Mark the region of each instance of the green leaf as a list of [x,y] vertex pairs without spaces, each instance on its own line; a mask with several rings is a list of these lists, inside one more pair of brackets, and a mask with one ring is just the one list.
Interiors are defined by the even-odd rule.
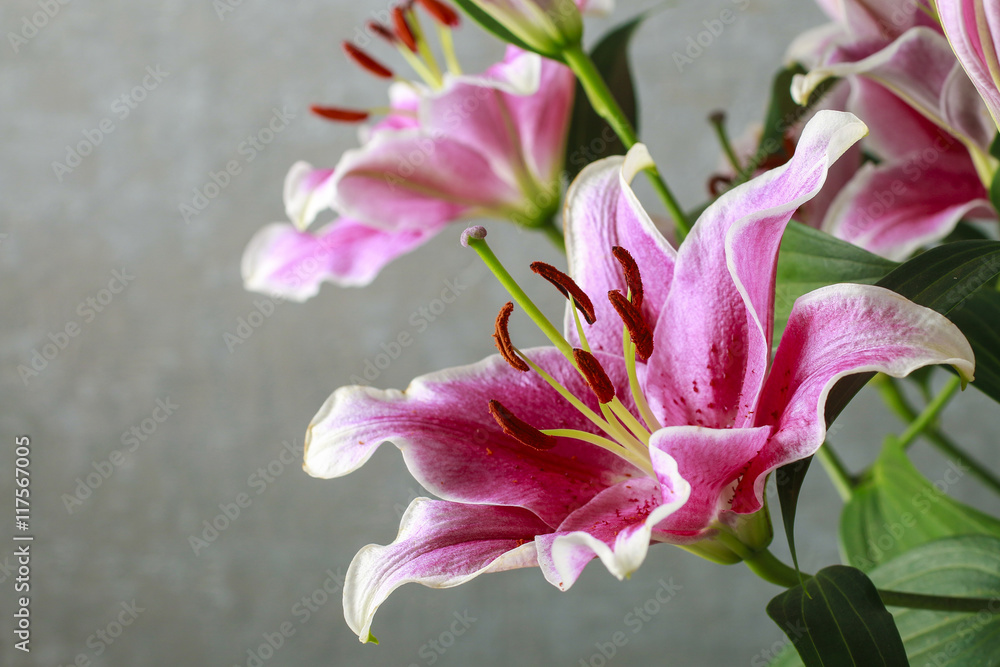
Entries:
[[976,362],[974,386],[994,400],[1000,402],[1000,294],[988,284],[974,293],[948,316],[966,336],[972,346]]
[[1000,364],[997,329],[1000,324],[1000,304],[994,287],[1000,272],[1000,241],[971,240],[951,243],[931,249],[903,264],[877,283],[950,318],[968,338],[976,357],[976,380],[972,384],[1000,403]]
[[786,536],[794,566],[801,578],[797,558],[794,539],[794,524],[798,500],[802,484],[812,460],[812,456],[786,465],[777,470],[775,478]]
[[771,97],[758,150],[758,155],[767,156],[784,153],[784,138],[788,129],[800,120],[806,109],[794,101],[791,96],[791,84],[795,75],[807,73],[806,68],[800,64],[796,63],[786,68],[778,71],[773,79]]
[[[997,356],[997,328],[1000,324],[1000,304],[993,305],[994,296],[977,294],[977,290],[992,291],[1000,272],[1000,241],[969,240],[951,243],[933,248],[900,265],[876,283],[950,318],[968,338],[976,357],[976,380],[972,384],[1000,403],[1000,360]],[[845,377],[829,392],[826,409],[827,424],[831,423],[874,374],[864,373]]]
[[945,537],[969,534],[987,534],[1000,538],[1000,521],[948,497],[945,491],[961,480],[969,470],[959,463],[950,462],[937,481],[931,482],[915,468],[896,441],[890,438],[876,461],[845,506],[840,521],[841,548],[848,564],[867,571],[921,545]]
[[907,667],[908,663],[900,636],[874,585],[860,570],[836,564],[821,570],[804,584],[790,589],[773,598],[767,607],[767,613],[790,639],[807,667],[837,665],[892,666]]
[[[594,111],[581,85],[577,82],[570,128],[566,145],[566,171],[571,181],[587,164],[602,158],[626,153],[625,147],[609,124]],[[609,87],[615,99],[634,128],[638,129],[638,106],[628,54],[628,48],[635,31],[647,16],[643,14],[612,29],[599,41],[590,54],[594,64]]]
[[[965,667],[969,665],[993,665],[1000,654],[1000,540],[986,536],[963,536],[942,539],[920,546],[877,568],[869,574],[873,583],[881,589],[928,594],[986,598],[994,599],[980,613],[942,612],[890,607],[911,665],[942,667]],[[802,661],[790,646],[770,663],[770,667],[801,667]]]
[[455,0],[456,4],[471,18],[483,28],[501,40],[527,51],[538,53],[543,56],[563,62],[559,53],[545,53],[538,51],[527,44],[481,8],[472,0]]
[[996,665],[1000,649],[1000,539],[986,536],[963,536],[938,540],[912,550],[874,570],[870,576],[878,588],[917,593],[993,599],[980,613],[940,612],[901,608],[892,608],[897,627],[912,665],[933,665],[937,667],[980,665]]
[[775,295],[775,341],[783,331],[795,300],[804,294],[831,284],[844,283],[874,284],[889,273],[897,264],[830,235],[793,221],[789,225],[783,237],[779,254]]

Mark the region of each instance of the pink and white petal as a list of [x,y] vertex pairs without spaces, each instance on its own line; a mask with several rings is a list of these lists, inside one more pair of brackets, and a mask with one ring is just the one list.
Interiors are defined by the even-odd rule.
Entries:
[[766,446],[770,433],[770,427],[731,429],[712,429],[694,426],[679,426],[660,429],[651,436],[650,449],[653,465],[659,477],[662,468],[672,475],[674,468],[692,489],[686,504],[656,527],[658,533],[674,533],[684,536],[709,530],[723,511],[729,510],[733,495],[734,485],[748,465]]
[[341,219],[314,233],[299,231],[286,223],[273,223],[258,231],[245,248],[241,266],[244,286],[248,290],[301,302],[317,294],[323,282],[330,282],[343,287],[360,287],[371,283],[385,265],[429,240],[439,230],[434,228],[387,231],[348,219]]
[[611,574],[622,580],[640,567],[646,555],[654,528],[684,505],[692,488],[677,472],[677,465],[664,454],[657,470],[663,482],[646,477],[620,483],[604,491],[568,517],[559,528],[558,532],[540,535],[536,540],[539,565],[548,581],[562,590],[568,590],[578,578],[587,564],[596,557],[600,558]]
[[821,228],[829,234],[892,260],[900,261],[908,257],[917,249],[940,240],[949,234],[963,217],[990,218],[996,217],[984,189],[965,150],[961,148],[957,156],[951,151],[938,153],[934,163],[928,163],[924,152],[918,153],[910,160],[864,166],[832,204]]
[[432,136],[421,131],[399,131],[377,133],[363,148],[348,151],[342,156],[334,177],[336,195],[335,208],[345,215],[387,229],[433,226],[482,213],[499,214],[520,202],[520,191],[493,171],[488,160],[478,152],[445,136]]
[[[956,136],[972,149],[987,150],[993,135],[978,114],[970,113],[966,104],[944,103],[948,97],[970,98],[963,91],[963,81],[953,76],[959,66],[944,36],[929,28],[917,27],[909,30],[888,46],[863,59],[838,63],[814,69],[805,75],[797,75],[793,81],[792,94],[797,101],[805,100],[820,83],[831,76],[842,77],[857,75],[868,77],[885,87],[933,122]],[[971,83],[965,81],[965,88],[971,88]]]
[[546,183],[557,181],[560,174],[575,86],[575,77],[566,66],[515,47],[508,47],[505,59],[479,76],[449,76],[443,91],[425,98],[421,113],[425,128],[432,134],[440,134],[467,145],[486,156],[497,173],[514,182],[527,171],[533,179]]
[[825,110],[818,113],[804,128],[794,155],[788,163],[731,190],[714,202],[699,218],[678,252],[671,288],[654,333],[654,350],[650,361],[645,393],[655,414],[664,415],[663,426],[697,425],[712,428],[745,427],[767,370],[771,342],[775,272],[780,239],[792,214],[822,188],[830,165],[867,132],[866,126],[850,113]]
[[[446,137],[485,158],[493,172],[509,183],[517,183],[519,178],[526,178],[528,168],[525,155],[522,150],[521,128],[509,105],[509,99],[516,97],[503,90],[515,91],[529,96],[538,94],[541,70],[541,57],[532,53],[521,52],[510,61],[494,67],[495,71],[479,77],[450,77],[444,90],[424,99],[421,111],[424,129],[432,136]],[[524,67],[523,63],[532,63],[533,67]]]
[[[343,476],[362,466],[383,441],[390,441],[400,449],[410,473],[429,491],[445,499],[461,502],[515,506],[527,508],[553,526],[558,526],[566,516],[608,486],[643,473],[619,457],[596,446],[561,437],[551,450],[532,449],[505,435],[488,412],[488,401],[496,398],[521,419],[538,429],[560,428],[596,432],[596,427],[534,372],[522,373],[512,368],[497,354],[473,365],[445,370],[415,379],[405,392],[356,386],[337,389],[315,416],[306,435],[304,468],[310,475],[327,478]],[[525,353],[594,411],[600,413],[596,399],[576,371],[555,348],[538,348]],[[628,387],[623,360],[598,353],[601,363],[617,387]],[[628,392],[621,392],[627,407]]]
[[[623,323],[605,295],[611,290],[627,291],[621,266],[611,253],[613,246],[621,246],[630,252],[639,267],[644,289],[643,313],[650,324],[655,322],[669,291],[676,251],[658,230],[639,202],[630,183],[641,170],[654,164],[645,146],[639,143],[624,157],[609,157],[590,164],[579,174],[567,192],[565,206],[565,236],[570,274],[593,301],[598,319],[593,326],[583,325],[591,348],[622,355]],[[578,344],[573,311],[568,306],[565,321],[566,334],[571,342]]]
[[842,44],[851,39],[844,26],[838,23],[829,23],[808,30],[794,39],[786,51],[785,58],[786,64],[800,63],[808,69],[812,69],[828,63],[833,52]]
[[[504,94],[504,100],[521,138],[521,149],[529,168],[541,184],[555,190],[560,184],[576,84],[576,78],[569,68],[557,62],[541,57],[540,82],[535,94]],[[558,196],[558,191],[548,192],[554,197]]]
[[945,143],[953,150],[964,150],[960,142],[896,95],[875,81],[864,77],[855,77],[850,80],[850,93],[846,108],[864,121],[871,131],[866,141],[866,146],[885,161],[904,157],[926,148]]
[[997,53],[1000,49],[1000,8],[994,3],[975,0],[937,0],[937,9],[941,24],[958,59],[983,98],[996,123],[1000,126],[1000,90],[997,85],[1000,78],[1000,64]]
[[579,9],[584,15],[595,16],[606,16],[614,10],[615,6],[615,0],[575,0]]
[[446,89],[450,86],[458,83],[480,88],[489,88],[516,95],[531,95],[539,91],[541,84],[544,59],[536,54],[511,45],[507,45],[503,60],[487,68],[481,75],[446,75]]
[[900,378],[925,365],[951,364],[965,380],[971,381],[974,369],[973,351],[961,331],[944,316],[918,305],[891,291],[877,286],[839,284],[822,288],[800,297],[794,305],[755,415],[757,425],[774,427],[771,440],[763,452],[753,460],[737,491],[733,509],[742,513],[753,512],[761,508],[766,474],[780,466],[810,456],[820,447],[826,435],[825,410],[827,395],[839,379],[852,374],[876,371]]
[[395,589],[406,583],[419,583],[430,588],[448,588],[462,584],[482,574],[538,565],[533,541],[537,534],[548,532],[548,527],[529,511],[519,508],[472,505],[416,498],[403,515],[397,539],[387,546],[369,545],[362,548],[351,562],[345,578],[343,595],[345,619],[362,642],[369,642],[372,619],[378,608]]
[[300,161],[293,165],[286,176],[283,189],[285,209],[289,219],[298,230],[305,230],[313,223],[318,213],[332,206],[334,194],[332,169],[314,169],[308,162]]

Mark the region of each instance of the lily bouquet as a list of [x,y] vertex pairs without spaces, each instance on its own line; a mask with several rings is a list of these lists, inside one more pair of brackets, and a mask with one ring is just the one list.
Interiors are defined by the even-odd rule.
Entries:
[[[490,572],[529,567],[565,592],[593,559],[621,580],[641,566],[651,545],[668,543],[721,565],[739,564],[783,589],[765,609],[792,641],[774,664],[994,664],[1000,654],[1000,520],[945,496],[918,513],[909,501],[933,486],[908,459],[909,446],[922,437],[998,494],[1000,479],[938,428],[937,416],[966,384],[1000,402],[1000,241],[995,240],[1000,194],[1000,8],[983,0],[819,0],[832,21],[796,39],[778,72],[765,122],[750,141],[731,141],[721,112],[709,117],[728,164],[709,179],[710,198],[692,211],[681,206],[637,133],[627,47],[643,15],[611,30],[590,51],[583,48],[583,13],[608,11],[603,3],[540,0],[421,0],[395,5],[388,21],[365,27],[410,64],[416,80],[397,75],[374,54],[345,41],[345,56],[375,78],[390,82],[385,108],[312,107],[319,118],[363,125],[360,147],[345,153],[333,168],[294,164],[283,186],[288,221],[265,226],[248,244],[242,266],[246,288],[300,301],[316,295],[322,283],[359,287],[372,283],[385,265],[447,229],[480,259],[510,294],[493,323],[497,354],[476,363],[418,376],[405,391],[356,385],[337,388],[306,429],[304,467],[313,477],[336,478],[355,471],[384,443],[393,443],[428,496],[412,501],[391,544],[363,546],[349,566],[343,592],[345,620],[362,641],[374,641],[372,618],[394,589],[410,581],[444,589]],[[800,484],[815,457],[843,496],[840,543],[844,561],[811,573],[798,569],[793,538]],[[827,431],[850,400],[870,382],[904,423],[861,472],[849,472],[827,440]],[[492,249],[479,219],[495,219],[538,231],[565,251],[565,265],[530,263],[541,282],[521,287]],[[478,75],[463,73],[451,35],[464,19],[508,44],[504,59]],[[773,534],[767,482],[772,479],[793,562],[782,562],[769,549]],[[510,333],[510,319],[528,317],[549,341],[547,347],[521,348]],[[560,327],[534,303],[530,293],[555,287],[567,301]],[[637,178],[647,180],[668,215],[652,215],[632,187]],[[952,373],[935,395],[931,381],[935,365]],[[907,382],[925,398],[918,406],[903,391]],[[580,146],[598,146],[580,165]],[[335,215],[319,229],[310,229],[329,210]]]

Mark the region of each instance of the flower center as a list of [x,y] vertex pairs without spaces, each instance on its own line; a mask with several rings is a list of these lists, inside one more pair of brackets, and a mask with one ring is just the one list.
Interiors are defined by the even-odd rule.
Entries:
[[567,428],[539,428],[523,421],[510,409],[496,400],[489,401],[490,413],[507,435],[524,445],[536,449],[547,449],[554,446],[556,437],[571,438],[603,448],[628,461],[654,477],[649,451],[650,434],[659,429],[660,424],[651,411],[641,389],[636,369],[636,360],[647,360],[653,349],[652,333],[641,312],[643,294],[640,270],[629,252],[622,247],[613,247],[612,253],[622,266],[629,295],[616,290],[609,291],[608,298],[623,322],[623,352],[629,383],[629,391],[640,417],[635,416],[620,400],[617,389],[598,357],[590,349],[580,316],[590,325],[597,320],[592,300],[569,276],[548,264],[536,262],[531,265],[533,271],[550,282],[572,303],[580,347],[573,347],[534,304],[501,264],[485,241],[486,229],[474,226],[463,233],[462,242],[475,250],[516,301],[567,359],[597,398],[600,408],[600,415],[512,343],[507,325],[515,305],[510,301],[502,307],[496,319],[494,337],[497,349],[510,366],[521,372],[535,372],[595,426],[600,433]]

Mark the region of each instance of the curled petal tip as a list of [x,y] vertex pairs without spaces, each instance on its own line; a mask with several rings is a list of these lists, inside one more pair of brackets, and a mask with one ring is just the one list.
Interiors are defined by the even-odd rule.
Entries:
[[463,247],[469,247],[471,241],[478,240],[483,240],[487,235],[487,230],[482,226],[473,226],[464,230],[461,236],[461,243]]

